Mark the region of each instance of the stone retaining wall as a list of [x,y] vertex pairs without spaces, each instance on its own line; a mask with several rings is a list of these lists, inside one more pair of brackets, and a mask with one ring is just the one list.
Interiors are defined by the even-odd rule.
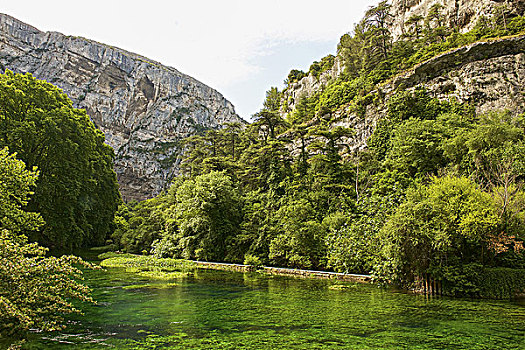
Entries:
[[[367,275],[351,274],[340,273],[324,271],[305,270],[288,268],[270,267],[264,266],[256,270],[272,275],[280,275],[306,278],[329,279],[335,279],[339,280],[363,283],[367,283],[371,281],[371,276]],[[192,261],[196,266],[197,268],[244,272],[254,271],[257,269],[250,265],[223,263]]]

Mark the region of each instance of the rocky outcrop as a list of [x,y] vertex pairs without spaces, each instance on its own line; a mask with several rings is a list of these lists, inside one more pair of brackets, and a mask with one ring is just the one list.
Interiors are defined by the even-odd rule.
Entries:
[[[510,17],[523,14],[525,10],[525,0],[392,0],[391,5],[391,15],[390,31],[394,40],[398,40],[405,32],[411,30],[405,22],[413,16],[421,16],[420,25],[423,25],[424,19],[429,13],[433,6],[440,5],[440,20],[444,26],[457,28],[461,32],[466,32],[472,29],[482,16],[489,17],[498,12],[497,8],[505,9],[505,16]],[[293,111],[300,98],[311,96],[337,78],[344,72],[344,60],[337,54],[333,68],[322,73],[318,78],[311,74],[290,85],[284,92],[285,107],[282,111],[283,115]],[[436,26],[436,23],[430,24]],[[443,62],[447,64],[451,62]]]
[[294,110],[298,102],[304,97],[309,97],[315,92],[320,90],[339,77],[344,72],[344,63],[341,56],[336,56],[332,68],[322,72],[317,78],[314,74],[310,74],[298,81],[290,84],[284,93],[285,104],[281,112],[284,114]]
[[[478,113],[507,109],[517,113],[525,113],[525,36],[512,37],[471,44],[442,54],[420,64],[379,86],[370,96],[374,102],[366,106],[366,111],[361,110],[357,115],[354,105],[340,108],[331,119],[336,121],[333,126],[345,126],[355,130],[355,136],[345,141],[349,148],[355,151],[365,148],[367,140],[372,133],[378,120],[387,114],[386,103],[392,95],[401,90],[412,91],[423,86],[432,96],[443,100],[453,98],[460,102],[466,102],[474,105]],[[412,16],[426,17],[433,6],[440,3],[441,23],[446,26],[453,26],[463,32],[470,31],[482,16],[490,17],[505,7],[506,16],[523,15],[525,8],[525,0],[393,0],[391,10],[392,16],[391,29],[394,39],[399,39],[406,29],[405,22]],[[280,111],[283,115],[292,112],[300,98],[312,96],[340,76],[344,69],[344,63],[340,56],[336,56],[334,68],[323,73],[319,78],[310,75],[295,83],[289,85],[283,92],[285,107]]]
[[525,34],[517,37],[475,43],[440,55],[418,65],[412,69],[395,77],[381,86],[373,94],[376,102],[366,106],[366,112],[358,116],[351,107],[343,108],[336,113],[335,119],[342,125],[353,128],[356,132],[355,136],[347,142],[352,150],[358,150],[366,147],[366,141],[373,131],[378,120],[387,114],[386,103],[397,91],[413,91],[417,88],[424,87],[433,97],[443,100],[455,99],[459,102],[465,102],[474,105],[477,113],[481,114],[496,110],[509,110],[516,114],[525,113]]
[[509,109],[520,113],[525,111],[525,34],[517,37],[479,42],[450,51],[418,65],[406,72],[395,77],[380,88],[386,96],[397,90],[404,89],[412,90],[416,87],[423,86],[434,96],[441,99],[454,98],[460,101],[475,104],[478,113],[485,113],[491,110]]
[[391,3],[392,22],[391,31],[394,41],[408,30],[406,22],[412,17],[418,16],[423,19],[427,17],[432,7],[436,5],[441,6],[439,19],[444,26],[456,28],[461,32],[465,32],[471,30],[482,16],[490,17],[495,13],[497,8],[504,9],[508,16],[510,16],[525,12],[525,0],[393,0]]
[[0,13],[0,68],[22,73],[31,72],[36,78],[45,80],[63,89],[78,108],[84,108],[98,128],[105,133],[107,143],[114,148],[116,156],[115,165],[121,192],[125,200],[150,198],[166,187],[174,176],[178,174],[182,149],[181,140],[209,128],[218,128],[226,122],[244,122],[235,112],[233,105],[215,90],[176,70],[136,54],[80,37],[67,36],[56,32],[43,32],[12,17]]

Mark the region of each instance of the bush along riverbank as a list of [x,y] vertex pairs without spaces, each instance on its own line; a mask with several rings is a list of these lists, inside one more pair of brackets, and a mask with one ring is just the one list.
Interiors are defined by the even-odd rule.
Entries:
[[523,298],[525,295],[525,269],[517,269],[501,267],[490,268],[479,264],[467,264],[462,266],[448,267],[436,269],[435,274],[439,279],[433,283],[428,282],[428,290],[435,288],[434,292],[452,296],[464,296],[481,298],[502,299]]

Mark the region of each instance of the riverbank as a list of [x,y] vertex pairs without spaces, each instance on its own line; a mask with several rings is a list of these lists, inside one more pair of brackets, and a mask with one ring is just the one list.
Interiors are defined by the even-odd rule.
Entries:
[[181,259],[163,258],[156,258],[151,256],[147,256],[127,254],[101,254],[100,257],[104,258],[100,265],[104,267],[120,267],[137,269],[158,268],[170,270],[179,269],[177,270],[202,269],[206,269],[243,272],[255,272],[271,275],[279,275],[306,278],[323,279],[332,279],[351,282],[366,283],[371,282],[371,276],[367,275],[339,273],[335,272],[308,270],[265,266],[257,267],[249,265],[230,263],[208,262]]
[[366,283],[371,282],[371,275],[351,274],[323,271],[307,270],[287,268],[273,267],[263,266],[255,268],[250,265],[227,263],[208,262],[198,261],[190,261],[195,264],[195,266],[199,268],[221,270],[246,272],[255,270],[259,272],[266,273],[270,275],[281,275],[307,278],[330,279],[334,279],[353,282]]
[[[524,335],[525,304],[514,301],[493,301],[424,297],[364,283],[350,283],[335,280],[273,276],[263,273],[237,273],[208,268],[197,269],[194,263],[185,261],[186,275],[168,274],[169,280],[159,279],[154,276],[143,276],[126,268],[110,268],[85,271],[84,276],[98,305],[85,305],[82,309],[84,315],[67,316],[68,328],[54,333],[31,333],[22,348],[27,349],[78,350],[109,349],[113,350],[152,349],[258,349],[262,350],[285,349],[378,349],[393,350],[401,348],[414,349],[521,349]],[[143,257],[135,261],[157,261],[157,265],[177,265],[183,261]],[[163,272],[165,268],[151,268],[155,272]],[[7,339],[0,339],[0,349],[4,349],[2,342]]]

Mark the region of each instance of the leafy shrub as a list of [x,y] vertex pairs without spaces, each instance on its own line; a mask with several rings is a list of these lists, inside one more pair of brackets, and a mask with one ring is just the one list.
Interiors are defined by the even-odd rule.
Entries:
[[496,268],[487,268],[483,269],[483,273],[479,274],[477,282],[479,287],[479,293],[481,297],[504,299],[512,298],[519,293],[525,293],[525,269],[502,268],[498,267]]
[[44,224],[39,214],[25,210],[37,178],[37,172],[26,170],[24,163],[8,153],[7,148],[0,149],[0,337],[4,335],[21,334],[30,329],[41,331],[51,331],[64,328],[64,315],[81,312],[72,304],[73,300],[92,302],[89,288],[79,283],[82,273],[74,264],[80,264],[86,267],[92,266],[75,256],[45,257],[48,249],[41,247],[36,243],[29,243],[25,233],[37,230]]
[[287,82],[287,84],[291,84],[299,81],[306,76],[306,73],[300,70],[292,69],[288,75]]
[[433,269],[432,274],[435,278],[442,281],[443,285],[443,293],[447,295],[456,296],[467,296],[472,297],[479,296],[480,290],[478,282],[483,270],[483,265],[476,263],[471,264],[448,266]]
[[163,237],[162,239],[158,239],[154,241],[152,245],[151,254],[157,258],[173,257],[176,256],[179,251],[177,247],[169,237]]
[[246,254],[244,258],[244,260],[243,264],[251,266],[257,269],[263,266],[262,262],[259,257],[254,255],[248,254]]
[[477,297],[499,299],[511,299],[517,294],[525,292],[525,269],[501,268],[503,267],[490,268],[484,267],[478,263],[471,263],[471,264],[448,266],[434,269],[433,273],[436,278],[443,280],[443,288],[444,294],[455,296],[460,296]]
[[8,71],[0,76],[0,147],[7,146],[29,168],[38,167],[41,171],[34,194],[28,204],[28,210],[39,212],[45,221],[44,225],[29,235],[30,240],[52,248],[69,250],[75,247],[103,244],[112,227],[113,217],[121,200],[113,166],[113,149],[104,143],[104,134],[97,129],[84,110],[75,108],[71,100],[58,88],[44,81],[35,79],[31,74],[15,74]]

